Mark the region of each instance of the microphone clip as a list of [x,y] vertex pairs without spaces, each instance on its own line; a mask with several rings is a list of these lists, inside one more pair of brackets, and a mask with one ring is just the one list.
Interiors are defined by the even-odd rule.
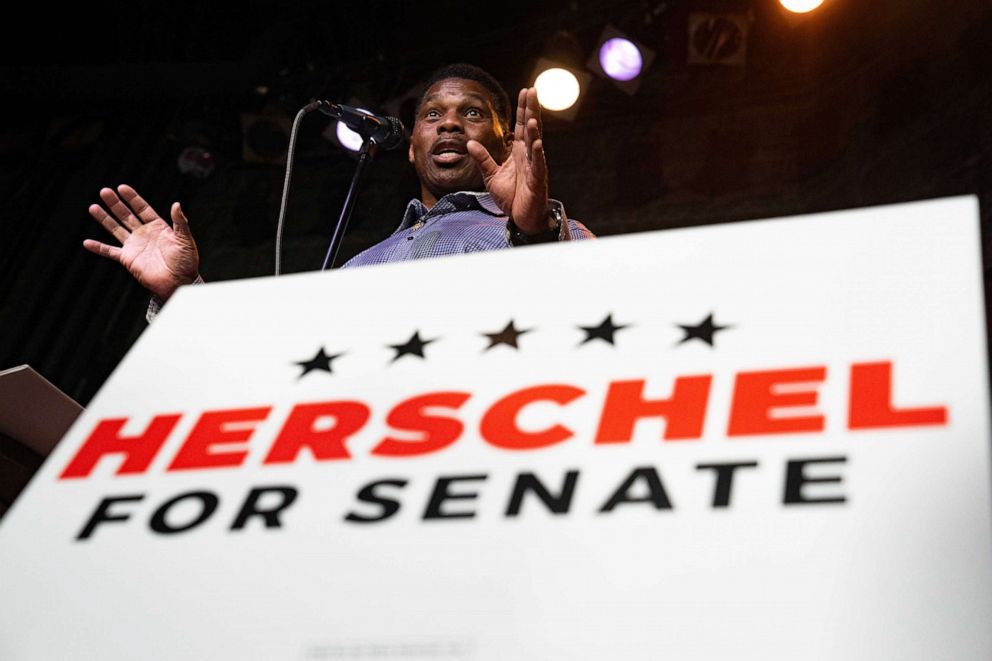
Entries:
[[366,141],[372,141],[377,146],[383,149],[389,150],[400,146],[406,137],[406,131],[400,120],[394,117],[376,115],[366,110],[319,100],[315,102],[319,111],[344,123],[348,128],[357,133]]

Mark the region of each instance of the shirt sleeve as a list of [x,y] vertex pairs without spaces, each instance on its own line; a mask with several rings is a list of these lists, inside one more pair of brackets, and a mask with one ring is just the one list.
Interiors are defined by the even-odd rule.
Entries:
[[582,222],[570,219],[567,221],[569,237],[570,240],[580,240],[595,239],[596,237]]
[[553,199],[549,199],[549,215],[560,219],[557,235],[553,235],[551,229],[545,234],[532,237],[523,236],[513,223],[512,218],[507,219],[505,237],[508,245],[512,247],[559,241],[582,240],[596,237],[583,224],[568,218],[561,202]]
[[[158,315],[165,303],[162,299],[154,295],[150,299],[145,315],[147,323],[151,324],[156,316]],[[192,285],[197,285],[205,283],[201,275],[198,274],[197,278],[193,281]]]

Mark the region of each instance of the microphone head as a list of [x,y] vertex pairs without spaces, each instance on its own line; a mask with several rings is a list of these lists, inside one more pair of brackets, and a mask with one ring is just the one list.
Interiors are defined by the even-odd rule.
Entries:
[[404,126],[400,120],[394,117],[377,115],[363,109],[322,101],[316,101],[309,105],[308,109],[315,107],[321,112],[335,118],[353,131],[357,132],[363,140],[372,139],[379,148],[386,149],[393,149],[400,146],[408,136]]
[[396,148],[402,145],[407,137],[405,127],[399,119],[394,117],[386,116],[382,118],[386,121],[380,128],[375,138],[380,148],[389,150]]

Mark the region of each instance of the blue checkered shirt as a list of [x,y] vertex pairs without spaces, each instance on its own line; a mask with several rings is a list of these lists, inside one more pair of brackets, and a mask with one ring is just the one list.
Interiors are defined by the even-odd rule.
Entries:
[[[341,268],[362,266],[507,248],[511,247],[506,216],[487,193],[471,192],[457,192],[446,195],[429,210],[419,199],[409,201],[401,225],[390,237],[360,253],[344,264]],[[568,232],[561,235],[568,240],[579,240],[595,237],[581,222],[567,219]],[[150,323],[164,304],[153,295],[146,313],[146,319]],[[561,206],[560,202],[551,199],[550,204]],[[204,281],[198,276],[196,285]]]
[[[499,208],[488,193],[468,192],[456,192],[444,196],[429,211],[419,199],[413,199],[408,204],[401,224],[391,236],[357,255],[344,264],[344,268],[500,249],[512,247],[506,227],[507,217]],[[573,240],[593,238],[593,234],[581,223],[567,219],[568,227],[567,238]],[[550,203],[561,206],[559,202],[552,200]]]

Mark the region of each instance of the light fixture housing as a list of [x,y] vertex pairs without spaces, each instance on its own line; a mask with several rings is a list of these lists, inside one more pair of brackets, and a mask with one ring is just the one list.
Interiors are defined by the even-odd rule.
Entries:
[[629,95],[634,95],[638,90],[645,73],[653,63],[656,56],[655,52],[609,23],[604,28],[593,51],[586,62],[587,68],[598,76],[608,80],[619,89]]

